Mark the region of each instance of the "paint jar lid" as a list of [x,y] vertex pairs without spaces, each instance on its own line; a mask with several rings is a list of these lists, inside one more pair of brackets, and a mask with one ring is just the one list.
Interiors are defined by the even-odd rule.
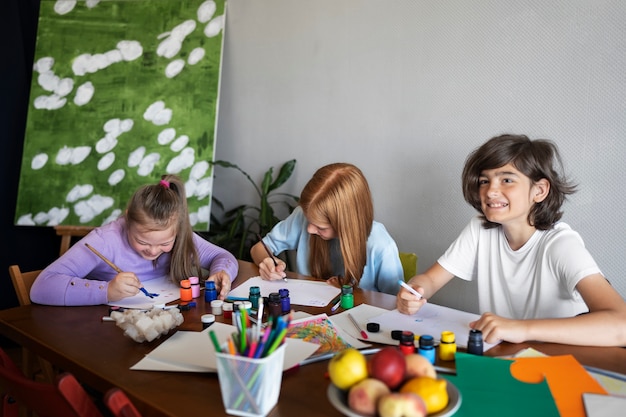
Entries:
[[191,286],[191,284],[189,280],[187,279],[180,281],[180,286],[183,288],[190,288]]
[[190,284],[194,285],[195,284],[199,284],[199,278],[197,277],[189,277],[189,280]]
[[250,301],[242,301],[242,305],[241,307],[246,310],[250,310],[252,307],[252,302]]
[[454,343],[455,341],[455,334],[451,331],[443,331],[441,334],[441,342],[444,343]]
[[233,304],[229,302],[225,302],[227,303],[223,303],[222,309],[224,310],[222,311],[232,311],[233,309]]
[[414,333],[410,331],[402,331],[401,335],[400,336],[400,343],[405,343],[414,344]]
[[269,294],[269,302],[280,303],[280,297],[279,293],[275,292]]
[[201,316],[201,319],[202,323],[212,323],[216,321],[215,315],[211,314],[205,314]]
[[434,340],[432,336],[430,335],[421,335],[419,339],[419,347],[422,348],[433,348],[434,346]]
[[380,329],[380,324],[375,322],[368,322],[366,326],[368,332],[372,332],[374,333],[379,331]]

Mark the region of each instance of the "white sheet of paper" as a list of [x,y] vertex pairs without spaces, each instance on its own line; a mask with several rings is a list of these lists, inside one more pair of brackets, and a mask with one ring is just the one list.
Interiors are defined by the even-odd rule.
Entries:
[[165,304],[180,299],[180,287],[170,281],[168,277],[163,277],[151,280],[142,281],[144,288],[150,293],[160,294],[153,298],[148,297],[142,292],[140,292],[134,296],[125,298],[118,301],[108,303],[108,305],[135,309],[151,309],[156,304]]
[[287,282],[281,280],[275,281],[270,281],[264,280],[259,276],[249,279],[230,292],[228,296],[239,297],[248,297],[250,287],[254,286],[258,286],[261,292],[261,296],[268,297],[270,293],[279,291],[279,289],[285,288],[289,290],[290,302],[293,304],[306,306],[323,307],[329,304],[341,291],[340,289],[324,282],[299,279],[288,279]]
[[[380,326],[380,333],[369,333],[370,341],[386,344],[398,344],[398,341],[391,339],[391,330],[408,330],[417,335],[430,334],[438,344],[442,331],[451,331],[455,333],[456,343],[459,347],[467,347],[470,329],[469,323],[479,318],[479,315],[458,310],[430,303],[426,303],[415,315],[406,315],[401,313],[396,309],[384,313],[377,316],[370,316],[366,322],[377,322]],[[483,346],[485,351],[496,345],[484,342]]]
[[[236,331],[235,326],[217,322],[201,332],[185,331],[178,331],[136,364],[129,369],[136,370],[173,371],[200,372],[217,372],[217,365],[214,346],[208,334],[209,330],[214,330],[220,345],[225,344],[232,333]],[[316,344],[297,339],[285,338],[286,347],[283,370],[290,369],[304,360],[317,350],[319,346]]]
[[587,393],[583,393],[583,398],[586,414],[589,417],[613,417],[621,415],[626,407],[626,397],[625,397]]
[[[368,333],[366,328],[368,321],[371,317],[376,317],[388,312],[389,310],[365,304],[361,304],[353,308],[331,316],[330,320],[344,332],[348,334],[355,339],[366,340],[369,342],[378,342],[376,339],[377,334],[369,332]],[[365,331],[368,336],[368,339],[363,339],[358,331],[350,319],[348,313],[352,315],[359,325],[361,329]],[[392,344],[397,344],[396,341],[391,340]]]

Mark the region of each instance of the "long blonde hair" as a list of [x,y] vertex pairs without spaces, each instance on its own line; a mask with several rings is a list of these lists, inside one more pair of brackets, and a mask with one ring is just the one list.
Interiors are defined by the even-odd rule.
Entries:
[[[336,233],[339,243],[345,271],[344,279],[358,283],[362,275],[367,259],[366,243],[372,228],[373,218],[373,203],[371,193],[367,181],[360,169],[350,163],[333,163],[318,169],[306,185],[301,194],[299,203],[306,217],[311,220],[330,224]],[[309,240],[310,251],[309,258],[309,265],[312,276],[327,279],[332,276],[332,270],[330,248],[330,242],[323,239],[316,235],[310,235]]]
[[171,281],[178,284],[181,280],[193,276],[201,276],[201,270],[198,253],[193,241],[193,231],[189,218],[185,188],[182,180],[174,175],[163,175],[159,183],[142,186],[135,192],[128,203],[125,215],[127,228],[134,223],[153,231],[159,231],[164,230],[176,223],[176,235],[174,244],[171,253],[171,260],[168,271]]

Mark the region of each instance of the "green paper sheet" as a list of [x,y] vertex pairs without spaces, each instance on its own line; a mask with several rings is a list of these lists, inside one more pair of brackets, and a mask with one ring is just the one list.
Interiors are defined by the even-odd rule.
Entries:
[[491,416],[524,417],[533,416],[552,417],[559,417],[559,413],[546,380],[536,384],[523,383],[511,376],[510,367],[513,361],[489,357],[473,355],[459,352],[456,355],[456,365],[457,375],[440,375],[455,385],[461,393],[462,399],[461,406],[454,417],[487,417]]

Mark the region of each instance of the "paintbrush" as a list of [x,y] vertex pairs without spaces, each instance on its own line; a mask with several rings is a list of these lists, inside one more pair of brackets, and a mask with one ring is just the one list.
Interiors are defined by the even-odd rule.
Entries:
[[[85,246],[89,249],[100,258],[108,265],[118,273],[122,273],[123,271],[117,266],[109,260],[103,255],[101,253],[91,246],[85,242]],[[151,298],[153,298],[159,295],[160,294],[150,293],[142,286],[140,289],[145,295]]]

